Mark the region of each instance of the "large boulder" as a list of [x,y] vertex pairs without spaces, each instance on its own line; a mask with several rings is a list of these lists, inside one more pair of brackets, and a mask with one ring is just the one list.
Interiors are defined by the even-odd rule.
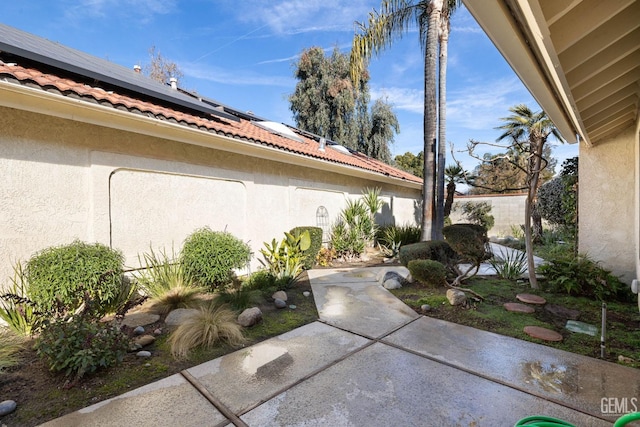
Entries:
[[253,307],[244,310],[238,317],[237,321],[241,326],[245,327],[249,327],[254,325],[258,323],[262,320],[262,314],[261,310],[257,307]]
[[464,305],[465,304],[467,299],[466,295],[463,291],[455,289],[448,289],[446,293],[446,296],[449,302],[452,306]]

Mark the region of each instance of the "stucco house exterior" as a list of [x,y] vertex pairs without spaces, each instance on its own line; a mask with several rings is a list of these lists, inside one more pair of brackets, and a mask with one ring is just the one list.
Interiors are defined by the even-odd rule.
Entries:
[[462,0],[466,6],[568,142],[579,142],[579,250],[588,254],[628,282],[640,277],[640,132],[639,108],[640,98],[640,2],[632,0]]
[[159,84],[130,69],[109,62],[0,24],[0,284],[7,284],[14,262],[27,259],[35,252],[49,246],[69,243],[75,239],[106,244],[124,251],[127,266],[138,267],[138,255],[152,248],[179,249],[186,235],[205,225],[215,230],[226,230],[249,243],[255,255],[265,242],[294,227],[308,225],[329,227],[337,218],[347,198],[358,198],[365,187],[380,187],[385,206],[377,219],[383,223],[417,223],[415,201],[420,198],[422,182],[419,178],[305,132],[268,121],[168,85]]

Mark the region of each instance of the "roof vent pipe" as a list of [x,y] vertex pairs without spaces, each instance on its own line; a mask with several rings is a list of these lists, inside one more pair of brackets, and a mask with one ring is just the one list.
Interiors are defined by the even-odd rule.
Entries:
[[325,150],[326,141],[324,137],[321,137],[319,140],[319,151],[324,152]]
[[141,72],[141,66],[136,64],[136,65],[133,66],[134,71],[138,74],[142,73]]
[[169,81],[172,89],[177,90],[177,78],[173,77],[171,77]]

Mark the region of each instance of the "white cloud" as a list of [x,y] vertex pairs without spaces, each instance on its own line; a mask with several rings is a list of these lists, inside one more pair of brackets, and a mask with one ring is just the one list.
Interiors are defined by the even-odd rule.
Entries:
[[181,67],[186,76],[197,79],[207,80],[216,83],[221,83],[227,85],[254,85],[284,87],[289,88],[295,86],[292,77],[272,76],[263,75],[258,73],[226,69],[219,67],[190,62],[181,64]]
[[291,35],[310,32],[327,31],[354,31],[354,20],[360,19],[365,20],[368,12],[372,9],[371,2],[363,0],[355,0],[347,3],[341,0],[284,0],[269,2],[265,2],[261,0],[251,0],[239,3],[238,14],[239,19],[261,25],[267,25],[272,32],[279,35]]
[[411,88],[391,87],[384,87],[382,88],[371,88],[370,92],[372,100],[382,98],[391,104],[394,110],[401,110],[413,113],[422,114],[424,111],[423,91],[421,90]]
[[100,18],[117,16],[123,18],[132,18],[141,22],[147,22],[152,20],[155,15],[160,15],[170,13],[174,11],[176,7],[176,0],[80,0],[79,2],[67,7],[65,13],[65,17],[69,19],[76,20],[88,18]]
[[458,86],[455,91],[449,91],[447,95],[447,120],[449,124],[473,130],[482,130],[491,129],[499,125],[499,118],[508,115],[508,108],[519,103],[525,103],[534,108],[538,107],[517,77],[513,76],[502,80],[486,81],[479,84],[463,85]]

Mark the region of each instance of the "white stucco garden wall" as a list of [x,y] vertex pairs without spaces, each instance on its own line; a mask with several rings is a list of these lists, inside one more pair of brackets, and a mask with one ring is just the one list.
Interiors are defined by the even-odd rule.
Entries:
[[637,208],[638,204],[638,187],[636,174],[638,158],[638,139],[637,130],[630,129],[607,141],[603,141],[589,148],[582,142],[580,147],[579,180],[579,250],[586,253],[593,259],[601,262],[604,267],[611,270],[627,283],[636,277],[638,234]]
[[495,222],[494,226],[487,232],[489,236],[503,237],[512,235],[512,226],[518,227],[525,222],[525,210],[526,194],[497,194],[495,195],[484,195],[456,196],[454,199],[454,207],[450,216],[452,223],[458,223],[469,222],[463,218],[461,209],[456,207],[456,205],[461,205],[467,202],[478,203],[485,202],[490,204],[492,208],[490,214],[494,216]]
[[[123,251],[128,266],[137,267],[137,255],[152,247],[179,250],[185,237],[196,228],[208,226],[215,230],[227,230],[250,244],[255,255],[265,242],[282,237],[284,232],[296,226],[316,225],[317,208],[324,205],[331,223],[335,221],[347,198],[357,198],[364,187],[380,187],[382,197],[387,203],[380,214],[380,222],[415,223],[414,201],[420,197],[420,191],[409,186],[396,185],[217,150],[8,108],[0,108],[0,169],[3,178],[0,182],[0,285],[6,285],[14,262],[28,259],[32,254],[48,246],[66,244],[76,239],[110,245]],[[252,269],[260,265],[254,256]]]

